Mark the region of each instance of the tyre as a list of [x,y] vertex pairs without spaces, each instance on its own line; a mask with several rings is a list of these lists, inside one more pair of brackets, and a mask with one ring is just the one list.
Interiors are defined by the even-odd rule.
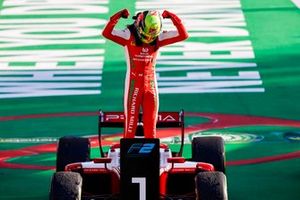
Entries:
[[52,178],[50,192],[50,200],[81,200],[82,180],[82,178],[80,174],[75,172],[55,172]]
[[224,141],[222,137],[216,136],[208,136],[206,137],[197,137],[193,138],[192,145],[192,161],[200,162],[204,162],[212,164],[215,168],[216,171],[219,171],[224,173],[225,175],[225,156]]
[[89,161],[90,159],[90,143],[88,138],[84,138],[67,136],[68,137],[63,137],[59,139],[57,151],[56,167],[56,171],[64,171],[66,165],[71,164],[69,163],[82,162]]
[[221,172],[216,172],[202,172],[198,173],[195,180],[196,188],[196,192],[197,200],[227,200],[228,198],[227,191],[227,187],[226,176]]

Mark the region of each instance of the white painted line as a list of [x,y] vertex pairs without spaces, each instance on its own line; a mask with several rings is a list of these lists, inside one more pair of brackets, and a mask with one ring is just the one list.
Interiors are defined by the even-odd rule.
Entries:
[[3,143],[10,143],[14,144],[19,143],[44,143],[53,142],[57,142],[58,140],[57,138],[49,137],[37,137],[35,138],[0,138],[0,144]]
[[300,0],[291,0],[296,6],[300,9]]

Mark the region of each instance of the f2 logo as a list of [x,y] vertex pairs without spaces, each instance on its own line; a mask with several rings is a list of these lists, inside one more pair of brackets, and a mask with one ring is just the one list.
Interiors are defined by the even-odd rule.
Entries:
[[150,154],[154,148],[155,147],[155,143],[135,143],[133,144],[132,144],[127,153],[130,155],[141,155]]

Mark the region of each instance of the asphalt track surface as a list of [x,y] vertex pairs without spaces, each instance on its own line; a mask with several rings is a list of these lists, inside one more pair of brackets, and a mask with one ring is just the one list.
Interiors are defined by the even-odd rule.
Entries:
[[[43,2],[0,0],[0,192],[0,199],[6,200],[19,199],[37,200],[48,199],[48,193],[51,176],[54,172],[56,143],[59,137],[66,135],[75,135],[89,137],[92,143],[92,157],[99,156],[96,137],[97,129],[97,112],[100,108],[106,111],[122,111],[123,83],[126,65],[123,50],[112,42],[103,40],[99,34],[104,24],[102,20],[106,20],[115,12],[125,7],[133,13],[146,7],[175,10],[186,23],[190,36],[186,43],[163,49],[157,64],[160,99],[160,110],[175,111],[184,108],[186,112],[186,132],[184,156],[190,157],[190,142],[193,137],[201,135],[220,135],[226,140],[227,175],[229,199],[234,200],[270,199],[275,200],[300,199],[300,109],[298,101],[300,97],[299,79],[300,47],[300,12],[297,1],[281,0],[265,0],[253,2],[249,0],[203,1],[166,1],[163,8],[155,1],[148,3],[141,0],[132,2],[94,1],[73,1],[63,3],[55,0]],[[164,129],[157,132],[162,142],[169,143],[173,149],[178,148],[178,130]],[[104,144],[109,145],[118,141],[122,135],[122,129],[110,129],[105,132]],[[132,21],[128,19],[120,22],[119,29]]]

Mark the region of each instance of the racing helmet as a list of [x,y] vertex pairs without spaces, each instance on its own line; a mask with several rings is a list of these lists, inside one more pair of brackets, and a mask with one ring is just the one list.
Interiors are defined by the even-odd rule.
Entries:
[[148,44],[154,41],[158,36],[161,32],[162,27],[162,23],[160,13],[157,11],[145,11],[141,13],[138,13],[136,17],[135,26],[137,30],[137,34],[140,40],[143,42]]

